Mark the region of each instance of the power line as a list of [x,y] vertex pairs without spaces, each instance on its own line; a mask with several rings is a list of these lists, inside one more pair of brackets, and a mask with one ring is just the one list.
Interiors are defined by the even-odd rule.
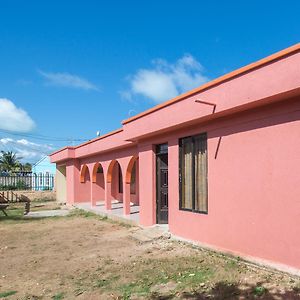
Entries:
[[22,133],[11,131],[3,129],[0,129],[0,132],[11,135],[29,138],[40,140],[51,141],[70,142],[74,141],[75,142],[83,141],[87,141],[90,139],[72,138],[54,137],[43,135],[38,134]]
[[[48,156],[51,151],[50,149],[49,152],[46,152],[46,150],[43,150],[36,148],[26,145],[23,145],[18,143],[14,141],[9,141],[9,143],[11,143],[15,145],[17,149],[21,150],[19,151],[24,151],[29,150],[40,153],[44,155],[47,155]],[[22,146],[24,149],[25,150],[20,149]]]

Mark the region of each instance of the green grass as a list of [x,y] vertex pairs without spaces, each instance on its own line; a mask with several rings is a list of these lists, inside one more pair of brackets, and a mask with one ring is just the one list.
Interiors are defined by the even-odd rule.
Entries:
[[[124,299],[129,299],[134,294],[140,296],[145,296],[152,293],[151,291],[151,287],[162,285],[164,285],[170,282],[174,282],[174,289],[169,291],[169,294],[174,294],[178,291],[195,288],[199,286],[199,284],[206,282],[212,274],[209,270],[190,270],[182,273],[167,274],[163,272],[159,274],[154,274],[149,276],[145,276],[138,280],[124,285],[120,287],[121,294]],[[152,292],[155,293],[155,291]]]
[[64,293],[60,292],[62,293],[59,293],[51,297],[53,300],[62,300],[64,297]]
[[48,197],[40,197],[42,198],[38,198],[31,201],[33,203],[37,203],[52,202],[56,202],[56,200],[52,198]]
[[156,291],[151,289],[153,287],[164,285],[171,282],[175,286],[168,292],[170,296],[180,291],[188,289],[189,290],[199,287],[200,284],[205,282],[211,278],[214,274],[214,272],[210,267],[190,267],[190,263],[195,262],[193,263],[197,266],[196,259],[189,258],[185,261],[179,262],[176,264],[170,265],[170,263],[167,259],[158,261],[154,260],[150,262],[151,268],[146,268],[139,273],[136,277],[138,280],[119,286],[119,290],[124,300],[125,299],[129,299],[133,295],[137,295],[143,297],[156,293]]
[[94,287],[97,288],[103,288],[108,287],[112,285],[120,279],[120,276],[118,275],[114,275],[116,276],[112,276],[104,279],[96,279],[94,283]]
[[234,270],[239,268],[239,266],[237,260],[233,259],[228,259],[224,267],[225,269],[225,270],[229,271]]
[[0,298],[5,298],[13,295],[17,293],[17,291],[8,291],[6,292],[0,292]]
[[266,292],[267,294],[267,289],[262,286],[256,286],[255,288],[254,286],[253,293],[255,296],[261,296],[265,294]]
[[86,211],[85,210],[76,208],[77,209],[73,209],[68,215],[68,217],[78,217],[91,218],[103,221],[106,221],[112,224],[118,225],[123,227],[128,228],[132,227],[133,225],[120,221],[113,220],[107,217],[108,216],[103,216],[96,214],[92,212]]
[[8,222],[15,221],[19,221],[23,220],[24,212],[24,205],[22,206],[14,206],[10,205],[6,210],[6,212],[8,216],[5,216],[1,210],[0,213],[0,219],[1,223],[3,221]]

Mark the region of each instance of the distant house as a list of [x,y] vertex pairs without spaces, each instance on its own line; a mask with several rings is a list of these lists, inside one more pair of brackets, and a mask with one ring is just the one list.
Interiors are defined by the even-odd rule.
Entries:
[[45,156],[32,166],[33,182],[32,186],[33,186],[35,190],[52,190],[54,187],[54,175],[56,171],[56,167],[54,163],[51,163],[49,157]]

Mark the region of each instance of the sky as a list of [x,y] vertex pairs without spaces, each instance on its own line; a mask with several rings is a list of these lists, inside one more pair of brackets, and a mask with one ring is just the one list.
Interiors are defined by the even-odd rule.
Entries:
[[65,0],[37,1],[0,1],[0,151],[14,150],[24,161],[34,163],[47,153],[66,145],[75,145],[95,137],[98,130],[101,135],[121,127],[121,121],[206,82],[299,42],[300,32],[300,1],[199,1],[194,0],[108,1],[69,1]]

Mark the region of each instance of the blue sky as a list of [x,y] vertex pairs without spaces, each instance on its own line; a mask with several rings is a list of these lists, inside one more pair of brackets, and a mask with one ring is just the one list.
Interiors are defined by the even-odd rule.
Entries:
[[0,1],[0,150],[14,149],[28,161],[35,162],[43,154],[70,143],[70,139],[89,139],[95,137],[98,130],[103,134],[120,127],[120,122],[125,119],[204,82],[214,78],[299,42],[300,32],[300,23],[299,19],[300,5],[299,1],[158,1],[14,1]]

